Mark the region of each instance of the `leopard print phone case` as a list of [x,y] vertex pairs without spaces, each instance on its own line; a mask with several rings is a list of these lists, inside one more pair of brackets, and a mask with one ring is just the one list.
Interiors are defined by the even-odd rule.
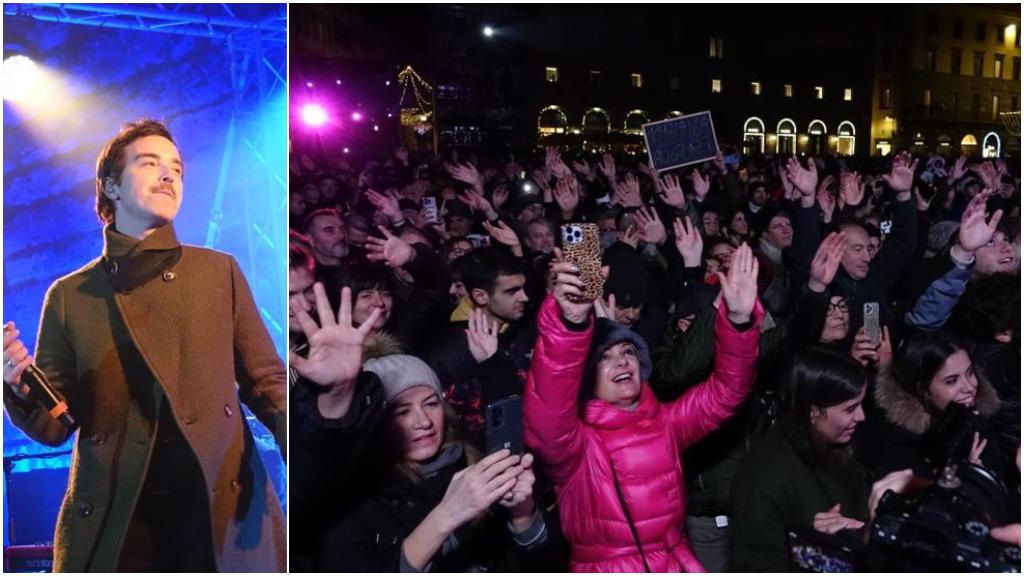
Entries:
[[590,300],[603,296],[603,288],[604,280],[601,275],[601,258],[600,233],[598,225],[593,223],[569,223],[561,226],[563,244],[562,251],[566,260],[576,265],[581,271],[580,276],[585,285],[584,296]]

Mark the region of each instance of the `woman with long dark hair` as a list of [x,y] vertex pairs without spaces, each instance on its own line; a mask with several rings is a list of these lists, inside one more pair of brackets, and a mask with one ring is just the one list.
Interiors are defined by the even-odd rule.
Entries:
[[865,417],[861,406],[867,390],[867,378],[861,367],[847,354],[820,347],[813,347],[796,354],[788,376],[779,391],[780,423],[768,432],[744,461],[734,487],[734,520],[731,533],[731,569],[737,571],[790,571],[787,530],[798,527],[811,528],[829,534],[861,529],[866,516],[870,479],[853,458],[851,442],[858,425]]

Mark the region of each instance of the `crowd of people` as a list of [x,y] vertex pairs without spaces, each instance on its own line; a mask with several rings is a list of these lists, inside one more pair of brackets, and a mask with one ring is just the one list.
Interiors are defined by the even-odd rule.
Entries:
[[[882,493],[923,490],[951,463],[985,468],[1005,486],[1017,515],[992,534],[1019,547],[1019,485],[1020,403],[1020,185],[1006,161],[935,156],[845,157],[719,156],[702,164],[659,173],[642,156],[569,152],[550,147],[535,153],[491,155],[455,151],[421,160],[399,147],[387,158],[356,164],[342,156],[292,157],[290,199],[291,558],[293,570],[362,571],[791,571],[789,531],[800,527],[862,543]],[[565,254],[562,224],[594,223],[600,231],[602,295],[592,299],[582,269]],[[524,450],[488,450],[488,406],[520,396]],[[936,460],[933,438],[955,408],[966,408],[967,434],[949,436]]]

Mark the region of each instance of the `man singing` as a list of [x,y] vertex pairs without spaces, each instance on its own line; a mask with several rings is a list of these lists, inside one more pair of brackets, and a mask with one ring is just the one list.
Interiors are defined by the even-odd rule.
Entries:
[[172,223],[182,203],[184,164],[168,129],[160,121],[142,120],[125,125],[99,154],[96,173],[96,212],[105,224],[103,255],[52,284],[45,299],[34,359],[20,340],[13,322],[4,325],[3,346],[4,403],[11,421],[37,442],[58,446],[74,432],[33,398],[22,374],[34,362],[65,402],[78,428],[68,486],[57,522],[54,546],[54,571],[156,571],[285,571],[285,519],[240,407],[240,398],[275,435],[283,453],[286,443],[286,374],[237,262],[228,254],[179,244]]

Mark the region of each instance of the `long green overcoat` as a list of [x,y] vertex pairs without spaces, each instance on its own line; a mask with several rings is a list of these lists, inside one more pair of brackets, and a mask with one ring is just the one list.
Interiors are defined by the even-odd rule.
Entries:
[[[201,467],[208,499],[213,539],[211,545],[219,570],[233,572],[278,572],[286,570],[286,538],[283,511],[267,475],[240,406],[241,399],[274,434],[284,453],[286,428],[286,374],[237,263],[230,255],[203,248],[183,246],[180,260],[161,275],[126,293],[116,293],[103,257],[54,282],[46,296],[34,360],[65,399],[78,425],[68,485],[57,522],[54,546],[54,571],[116,571],[123,542],[152,454],[160,404],[166,403]],[[37,441],[58,446],[73,433],[43,411],[19,399],[4,385],[4,402],[12,422]],[[106,227],[104,255],[119,258],[143,251],[163,251],[180,245],[170,223],[140,242]]]

